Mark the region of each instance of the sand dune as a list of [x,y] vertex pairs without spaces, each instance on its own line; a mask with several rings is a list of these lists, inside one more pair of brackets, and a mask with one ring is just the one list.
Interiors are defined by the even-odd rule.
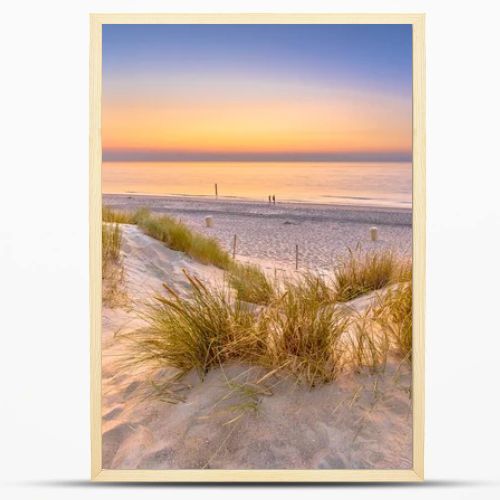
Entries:
[[[291,203],[279,203],[275,205],[251,201],[189,197],[104,195],[104,204],[119,210],[136,210],[141,207],[147,207],[156,213],[166,213],[178,217],[195,231],[218,239],[226,250],[232,252],[233,237],[237,235],[237,256],[249,260],[256,258],[269,268],[278,269],[295,268],[295,244],[299,246],[299,269],[331,269],[337,259],[345,254],[348,247],[353,249],[360,245],[366,250],[392,250],[398,253],[410,254],[412,246],[412,210],[375,208],[354,206],[322,205]],[[373,243],[370,238],[370,228],[374,225],[379,228],[379,240]],[[204,217],[210,214],[215,222],[212,228],[205,227]]]
[[412,468],[412,447],[411,374],[408,365],[391,361],[383,375],[353,374],[342,376],[335,382],[311,390],[296,385],[294,381],[273,376],[259,382],[263,374],[259,368],[234,364],[211,370],[202,383],[194,375],[186,378],[184,387],[179,387],[179,396],[186,401],[172,404],[153,399],[142,399],[145,387],[150,386],[148,377],[138,370],[125,372],[118,369],[125,346],[119,339],[119,333],[132,330],[142,325],[136,314],[144,301],[166,281],[181,294],[189,287],[182,268],[206,282],[214,283],[222,280],[222,270],[196,263],[181,253],[170,250],[159,242],[143,234],[137,227],[123,225],[123,253],[125,272],[124,285],[133,301],[124,309],[103,308],[103,468],[128,469],[178,469],[201,468],[235,469],[386,468]]

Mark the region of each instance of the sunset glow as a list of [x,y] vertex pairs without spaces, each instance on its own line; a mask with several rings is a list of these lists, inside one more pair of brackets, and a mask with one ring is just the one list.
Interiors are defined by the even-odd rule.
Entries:
[[234,155],[272,159],[288,154],[337,156],[408,159],[411,155],[412,140],[411,49],[411,27],[403,25],[319,25],[315,26],[287,25],[105,25],[103,29],[103,92],[102,125],[103,157],[112,160],[182,159],[196,153],[201,160]]

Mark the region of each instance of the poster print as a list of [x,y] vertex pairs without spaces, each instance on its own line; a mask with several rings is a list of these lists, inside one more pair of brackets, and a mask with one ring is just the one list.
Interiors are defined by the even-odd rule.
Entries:
[[414,472],[414,324],[414,27],[412,23],[247,23],[101,23],[100,178],[101,293],[100,302],[100,467],[107,471],[177,471],[183,474],[211,471],[247,471],[252,479],[264,471],[394,472],[404,479]]

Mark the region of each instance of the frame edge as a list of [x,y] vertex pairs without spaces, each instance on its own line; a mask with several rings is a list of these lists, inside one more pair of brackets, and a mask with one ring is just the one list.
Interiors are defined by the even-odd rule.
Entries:
[[[299,14],[262,13],[254,14],[146,14],[90,13],[90,25],[89,78],[90,82],[89,105],[90,109],[89,130],[89,207],[90,299],[91,445],[91,480],[99,482],[129,482],[133,481],[154,482],[263,482],[340,482],[345,481],[372,482],[420,482],[424,480],[424,388],[425,253],[426,249],[425,236],[425,14],[421,13]],[[100,228],[102,208],[101,191],[101,110],[102,80],[102,24],[165,23],[179,24],[184,23],[211,24],[215,21],[221,24],[287,23],[334,24],[412,24],[414,36],[413,57],[414,112],[413,123],[414,150],[413,159],[414,186],[413,227],[415,273],[414,283],[415,307],[413,382],[414,409],[413,414],[413,469],[401,470],[216,470],[210,471],[192,470],[114,470],[102,469],[101,398],[101,298],[102,294],[101,265],[101,232]]]
[[91,392],[90,396],[91,424],[91,476],[94,481],[102,470],[101,404],[101,299],[102,295],[101,262],[101,184],[100,172],[101,152],[101,91],[102,31],[102,25],[97,16],[90,15],[89,80],[89,104],[90,110],[89,127],[89,248],[90,264],[89,268],[90,276],[90,355]]

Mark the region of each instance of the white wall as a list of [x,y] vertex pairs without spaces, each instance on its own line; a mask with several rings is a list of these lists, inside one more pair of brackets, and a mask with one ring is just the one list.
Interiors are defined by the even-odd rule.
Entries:
[[[431,485],[404,490],[396,488],[350,488],[337,492],[319,488],[310,493],[296,488],[271,490],[276,497],[298,498],[309,493],[322,498],[337,493],[343,498],[421,496],[448,498],[492,498],[499,494],[498,486],[483,482],[498,478],[500,435],[499,371],[500,344],[499,241],[500,228],[499,101],[499,12],[496,1],[285,1],[256,0],[246,1],[65,1],[43,1],[2,3],[1,60],[0,253],[0,349],[1,415],[0,468],[8,498],[100,498],[163,497],[174,493],[174,489],[149,488],[140,491],[79,484],[89,477],[89,416],[87,176],[88,86],[88,12],[217,12],[263,12],[267,11],[324,12],[427,12],[428,152],[427,395],[426,473]],[[182,489],[182,495],[248,499],[267,491],[252,489],[208,489]]]

